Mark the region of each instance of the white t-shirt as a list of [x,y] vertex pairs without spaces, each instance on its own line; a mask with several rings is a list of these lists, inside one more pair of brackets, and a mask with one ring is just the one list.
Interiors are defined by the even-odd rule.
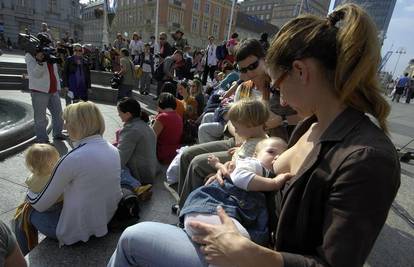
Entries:
[[234,185],[242,189],[247,191],[248,185],[255,175],[263,176],[265,177],[269,175],[270,171],[263,167],[259,160],[255,158],[248,157],[243,159],[238,159],[236,162],[236,166],[234,170],[231,174],[230,177]]

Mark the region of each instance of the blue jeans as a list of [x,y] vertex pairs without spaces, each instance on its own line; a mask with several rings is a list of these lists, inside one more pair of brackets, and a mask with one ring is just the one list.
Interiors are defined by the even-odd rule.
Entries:
[[32,104],[34,112],[35,131],[36,137],[38,142],[46,142],[49,140],[47,132],[47,124],[46,109],[50,109],[49,110],[52,116],[53,136],[55,137],[60,136],[63,128],[62,109],[60,99],[58,92],[52,94],[32,91],[31,96]]
[[127,168],[122,168],[121,171],[121,187],[130,187],[132,190],[141,186],[141,183],[134,177],[132,175],[129,169]]
[[110,260],[107,267],[123,266],[143,266],[172,267],[176,266],[183,267],[187,267],[208,266],[204,259],[203,255],[199,250],[199,245],[192,242],[190,238],[183,229],[171,225],[154,222],[143,222],[127,228],[123,233],[118,242],[117,247]]
[[[57,240],[56,234],[56,230],[59,219],[62,209],[62,202],[61,202],[54,205],[47,210],[43,212],[39,212],[34,209],[30,212],[29,219],[30,223],[40,232],[46,236]],[[27,241],[24,232],[16,227],[15,232],[16,239],[23,254],[26,255],[29,251],[27,245]]]

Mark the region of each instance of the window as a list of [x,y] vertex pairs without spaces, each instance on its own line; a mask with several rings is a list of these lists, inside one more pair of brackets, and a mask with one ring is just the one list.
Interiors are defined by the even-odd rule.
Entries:
[[253,6],[252,9],[252,11],[255,11],[255,6]]
[[215,16],[219,17],[220,15],[221,10],[219,6],[217,6],[216,9]]
[[200,4],[200,0],[194,0],[193,3],[193,10],[197,10],[198,12]]
[[264,15],[262,15],[264,14],[260,15],[260,19],[263,20],[264,19]]
[[268,6],[269,11],[271,8],[272,10],[272,5],[270,3]]
[[250,11],[251,7],[249,5],[247,8],[247,11]]
[[270,19],[270,14],[266,14],[266,19]]
[[204,21],[203,26],[203,33],[208,34],[208,21]]
[[219,35],[218,34],[218,26],[215,22],[213,25],[213,30],[212,34],[215,36]]
[[207,1],[205,4],[205,6],[204,13],[208,15],[210,14],[210,3]]
[[57,0],[49,0],[48,3],[48,10],[51,12],[55,12],[56,14],[57,10]]
[[198,18],[194,17],[192,19],[192,32],[198,32]]
[[257,10],[260,11],[261,10],[261,6],[257,6]]

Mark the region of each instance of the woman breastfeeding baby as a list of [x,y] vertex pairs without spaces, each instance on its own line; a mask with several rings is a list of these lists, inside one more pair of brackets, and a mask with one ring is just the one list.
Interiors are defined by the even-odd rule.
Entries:
[[[230,180],[226,180],[223,187],[216,181],[193,191],[187,199],[180,213],[180,219],[184,224],[184,228],[190,237],[198,232],[191,227],[190,221],[199,221],[214,224],[221,224],[217,211],[217,206],[221,206],[233,220],[241,234],[259,244],[265,244],[269,241],[268,216],[264,191],[278,191],[291,176],[287,174],[274,177],[273,162],[281,153],[287,149],[287,143],[280,138],[268,138],[263,127],[269,116],[267,106],[260,100],[249,100],[236,102],[229,110],[229,118],[234,126],[237,134],[246,141],[234,152],[232,160],[235,164],[235,168],[230,176]],[[208,159],[210,165],[218,170],[226,168],[216,156],[211,155]]]

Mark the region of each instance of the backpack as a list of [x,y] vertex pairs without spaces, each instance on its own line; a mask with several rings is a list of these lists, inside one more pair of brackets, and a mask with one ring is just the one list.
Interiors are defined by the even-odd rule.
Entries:
[[154,71],[153,78],[158,81],[162,81],[164,77],[165,73],[164,72],[164,61],[160,62]]
[[136,80],[140,79],[143,73],[143,70],[141,66],[139,65],[135,65],[134,71],[134,75],[135,79],[138,79]]
[[122,230],[129,226],[134,224],[138,222],[140,209],[139,206],[139,200],[137,195],[129,188],[125,187],[121,187],[122,197],[118,204],[118,207],[115,214],[109,223],[109,228],[112,230]]

